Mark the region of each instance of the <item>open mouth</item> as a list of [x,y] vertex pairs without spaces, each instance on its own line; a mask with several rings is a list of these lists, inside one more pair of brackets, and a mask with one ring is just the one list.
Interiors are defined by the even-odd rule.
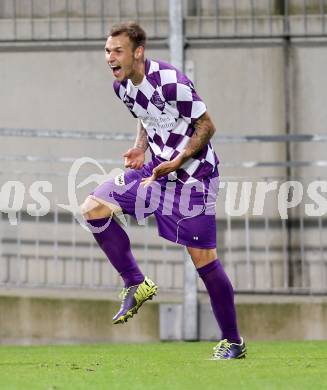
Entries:
[[121,69],[121,66],[117,65],[110,65],[111,68],[115,77],[118,77],[120,73]]

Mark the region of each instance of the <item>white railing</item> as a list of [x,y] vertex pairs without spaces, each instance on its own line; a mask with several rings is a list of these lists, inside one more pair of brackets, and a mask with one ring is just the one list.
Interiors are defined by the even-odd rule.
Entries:
[[[141,23],[146,30],[150,39],[167,39],[169,35],[169,2],[160,0],[136,0],[125,2],[118,0],[16,0],[3,0],[0,5],[0,41],[73,41],[103,40],[112,25],[122,20],[135,20]],[[324,37],[327,33],[327,5],[325,0],[285,0],[277,2],[272,0],[261,0],[260,2],[252,0],[217,0],[213,1],[199,0],[183,0],[184,20],[186,38],[258,38],[281,37]]]

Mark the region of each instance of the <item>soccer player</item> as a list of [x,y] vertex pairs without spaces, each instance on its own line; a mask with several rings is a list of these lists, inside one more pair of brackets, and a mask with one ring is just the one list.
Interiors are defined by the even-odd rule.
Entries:
[[[83,214],[91,229],[95,239],[124,281],[121,308],[113,318],[113,324],[125,322],[134,315],[145,301],[156,295],[157,287],[153,281],[143,275],[131,251],[130,241],[127,234],[113,215],[118,210],[138,218],[142,208],[141,218],[153,214],[157,223],[159,235],[186,247],[199,274],[207,289],[215,317],[222,333],[222,338],[214,349],[212,359],[232,359],[245,357],[246,347],[238,332],[232,285],[217,257],[216,242],[215,204],[217,194],[218,160],[210,142],[215,130],[205,105],[196,92],[192,82],[181,72],[168,63],[147,59],[144,54],[146,38],[144,30],[135,22],[125,22],[113,27],[105,45],[105,57],[115,79],[113,85],[115,92],[138,122],[135,145],[124,153],[126,172],[100,185],[88,196],[82,207]],[[150,147],[151,161],[145,164],[145,152]]]

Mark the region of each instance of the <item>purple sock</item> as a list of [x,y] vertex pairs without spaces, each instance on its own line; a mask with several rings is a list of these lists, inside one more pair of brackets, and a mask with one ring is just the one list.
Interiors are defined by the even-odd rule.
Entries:
[[[142,283],[144,279],[144,276],[139,268],[131,251],[130,242],[127,234],[123,228],[112,218],[107,228],[100,232],[94,232],[93,234],[97,242],[106,255],[113,266],[123,278],[126,287],[128,287]],[[109,219],[107,218],[103,218],[99,219],[87,220],[90,225],[99,228],[108,223]]]
[[240,337],[237,326],[236,313],[234,302],[234,294],[232,285],[220,262],[217,259],[212,262],[202,267],[197,269],[199,275],[202,279],[207,289],[210,299],[213,312],[221,330],[222,334],[222,339],[226,339],[231,342],[240,343]]

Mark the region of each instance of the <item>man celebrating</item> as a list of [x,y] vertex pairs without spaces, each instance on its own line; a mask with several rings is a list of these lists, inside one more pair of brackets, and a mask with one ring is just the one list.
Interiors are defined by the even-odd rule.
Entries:
[[[122,293],[122,303],[119,311],[113,318],[113,324],[123,323],[133,316],[145,301],[152,298],[157,293],[157,287],[153,281],[143,275],[131,251],[130,242],[126,232],[113,217],[118,207],[121,212],[137,217],[139,213],[139,198],[148,206],[142,217],[152,214],[156,217],[159,235],[171,241],[186,246],[194,264],[207,289],[214,314],[222,333],[222,338],[214,349],[212,359],[232,359],[245,357],[246,349],[237,327],[233,288],[217,257],[216,242],[215,204],[218,186],[211,183],[217,183],[218,173],[218,160],[210,142],[215,130],[214,126],[206,110],[206,106],[197,94],[191,81],[181,72],[167,63],[145,59],[144,54],[146,35],[143,29],[135,22],[127,22],[113,27],[106,42],[105,51],[106,60],[115,78],[113,86],[118,98],[122,100],[134,117],[138,119],[137,135],[134,146],[124,154],[126,168],[131,168],[121,175],[100,185],[86,200],[82,207],[83,214],[89,225],[97,242],[123,279],[125,286]],[[147,186],[151,187],[151,198],[157,198],[156,207],[151,209]],[[145,152],[149,146],[152,157],[151,161],[145,165]],[[185,207],[185,198],[189,204]]]

